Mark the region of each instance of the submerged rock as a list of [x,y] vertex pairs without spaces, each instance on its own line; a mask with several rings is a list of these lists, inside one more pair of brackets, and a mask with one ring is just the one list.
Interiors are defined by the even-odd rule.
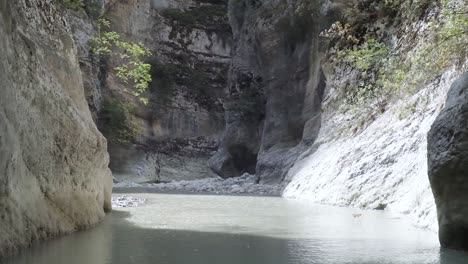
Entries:
[[432,126],[428,136],[428,155],[429,177],[437,208],[439,227],[439,236],[441,244],[444,247],[461,250],[468,250],[468,73],[465,73],[462,77],[455,81],[449,91],[445,107]]

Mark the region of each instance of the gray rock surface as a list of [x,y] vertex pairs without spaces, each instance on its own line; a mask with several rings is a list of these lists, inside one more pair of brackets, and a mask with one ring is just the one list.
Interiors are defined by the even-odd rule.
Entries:
[[0,1],[0,194],[0,256],[10,253],[20,247],[29,245],[36,240],[41,240],[92,226],[99,222],[111,208],[111,190],[112,179],[108,164],[109,159],[106,149],[106,141],[95,125],[85,99],[76,48],[67,21],[49,0]]
[[[320,127],[321,118],[320,105],[326,80],[320,66],[320,45],[318,37],[322,27],[319,12],[322,8],[322,1],[295,0],[291,1],[221,1],[209,0],[163,1],[136,0],[110,3],[105,16],[112,22],[112,29],[120,33],[125,39],[143,43],[153,51],[153,57],[148,60],[153,66],[153,81],[147,95],[151,103],[146,107],[124,93],[125,85],[119,82],[111,70],[121,62],[115,59],[109,60],[102,94],[104,100],[115,100],[128,103],[136,108],[132,116],[141,129],[139,136],[129,145],[111,139],[112,135],[105,132],[110,141],[111,168],[119,181],[130,182],[189,180],[215,176],[214,172],[224,178],[239,176],[245,173],[257,174],[261,183],[278,183],[282,181],[296,157],[315,141]],[[106,121],[99,123],[106,132]]]
[[[224,122],[224,111],[222,103],[224,97],[230,58],[232,37],[227,18],[227,1],[193,0],[178,1],[174,0],[162,1],[134,0],[136,1],[117,1],[110,5],[105,15],[111,22],[112,28],[127,40],[141,42],[151,50],[154,56],[147,59],[152,66],[153,80],[146,95],[151,101],[146,107],[124,92],[125,86],[116,78],[112,68],[119,64],[118,60],[109,60],[107,68],[108,74],[104,81],[103,100],[113,100],[124,101],[135,107],[133,118],[140,128],[140,132],[135,141],[129,144],[113,141],[109,134],[110,144],[111,168],[119,181],[163,181],[196,179],[216,176],[208,167],[207,162],[216,149]],[[100,124],[105,127],[105,122]]]
[[[134,183],[119,183],[113,186],[116,193],[122,192],[125,193],[130,193],[136,190],[147,192],[176,193],[193,193],[216,194],[243,194],[258,195],[279,196],[284,186],[280,185],[271,185],[257,184],[255,175],[245,174],[239,177],[233,177],[225,179],[218,177],[202,179],[190,181],[174,181],[166,183],[161,183],[157,184],[153,183],[138,184]],[[126,202],[125,198],[122,202]]]
[[460,250],[468,250],[468,73],[464,73],[452,86],[448,94],[445,107],[432,126],[428,136],[428,155],[429,177],[437,208],[439,227],[439,236],[442,247]]
[[[70,25],[78,52],[77,54],[82,76],[86,100],[91,111],[93,119],[96,123],[98,119],[98,115],[102,107],[103,102],[100,78],[102,74],[100,64],[100,57],[91,53],[91,38],[98,35],[99,33],[96,19],[83,10],[62,10],[65,14],[67,20]],[[85,6],[85,7],[89,7],[94,11],[88,11],[95,15],[95,12],[102,9],[104,5],[100,0],[87,0]]]
[[229,93],[226,104],[226,126],[219,149],[210,162],[212,169],[223,177],[240,176],[243,172],[256,173],[262,183],[277,183],[283,180],[298,152],[296,148],[313,143],[318,133],[320,125],[320,103],[325,81],[319,65],[319,43],[318,38],[320,27],[319,17],[320,1],[269,1],[230,1],[229,16],[234,38],[233,59],[230,72]]

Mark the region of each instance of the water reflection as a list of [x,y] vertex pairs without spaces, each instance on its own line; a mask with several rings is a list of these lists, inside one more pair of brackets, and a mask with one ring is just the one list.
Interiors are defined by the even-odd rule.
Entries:
[[110,263],[109,260],[112,259],[112,233],[113,228],[112,221],[113,217],[124,218],[129,213],[117,213],[110,217],[107,217],[103,223],[94,229],[75,233],[75,234],[58,239],[36,244],[32,248],[24,250],[16,256],[5,259],[0,259],[0,263],[11,264],[79,264]]
[[[2,262],[8,264],[127,264],[131,263],[146,264],[325,264],[463,264],[468,263],[468,256],[464,253],[445,250],[440,251],[436,243],[427,240],[433,235],[399,224],[399,220],[386,218],[381,214],[371,214],[358,222],[345,217],[349,214],[349,209],[316,207],[311,208],[278,200],[259,200],[247,197],[219,198],[212,200],[208,197],[197,198],[193,197],[158,196],[158,202],[138,209],[130,209],[125,212],[116,211],[107,217],[103,224],[92,230],[78,233],[62,239],[44,243]],[[173,223],[166,229],[154,228],[154,223],[169,223]],[[172,202],[179,199],[185,200],[185,205],[174,208]],[[255,212],[260,208],[266,208],[265,203],[270,205],[268,212]],[[197,230],[203,231],[188,230],[190,226]]]
[[463,264],[468,263],[468,254],[464,252],[452,251],[454,250],[441,249],[439,253],[440,261],[441,264]]

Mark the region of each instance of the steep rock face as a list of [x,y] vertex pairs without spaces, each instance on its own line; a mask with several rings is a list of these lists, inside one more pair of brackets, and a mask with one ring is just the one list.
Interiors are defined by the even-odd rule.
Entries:
[[427,177],[427,156],[426,134],[442,107],[450,84],[467,67],[462,53],[456,56],[457,48],[452,46],[444,50],[448,59],[438,58],[437,64],[420,57],[436,56],[423,53],[438,47],[431,47],[427,40],[440,33],[427,25],[439,21],[442,25],[451,19],[442,15],[448,11],[428,1],[406,3],[403,7],[377,1],[230,1],[229,14],[234,37],[233,56],[228,85],[228,97],[224,105],[226,112],[226,126],[218,151],[210,160],[210,165],[214,171],[224,177],[233,177],[245,172],[256,173],[261,183],[291,182],[283,192],[285,197],[337,205],[387,210],[407,215],[417,225],[436,230],[434,201]]
[[100,56],[92,52],[93,42],[92,38],[99,36],[100,32],[99,20],[104,14],[107,7],[113,3],[111,0],[83,0],[83,6],[79,8],[72,8],[59,4],[60,11],[64,16],[70,26],[73,38],[78,52],[77,56],[81,72],[84,87],[85,97],[92,115],[94,122],[98,123],[99,114],[102,109],[103,104],[102,89],[102,82],[105,72],[102,66],[103,62]]
[[29,245],[35,240],[48,238],[94,225],[104,216],[104,212],[111,209],[110,199],[112,179],[108,166],[108,155],[106,149],[106,141],[96,128],[85,100],[80,70],[76,56],[76,48],[66,21],[49,0],[20,0],[18,1],[1,1],[0,6],[0,71],[1,86],[0,93],[0,255],[7,254],[19,247]]
[[104,3],[98,0],[89,0],[85,2],[84,1],[86,9],[82,10],[63,10],[70,25],[78,52],[77,54],[82,76],[86,100],[91,111],[93,119],[96,123],[98,119],[98,115],[102,107],[102,92],[100,79],[101,75],[100,63],[100,58],[91,52],[91,47],[92,43],[91,38],[99,35],[97,16],[103,15]]
[[468,154],[468,74],[467,72],[452,85],[449,91],[446,103],[444,108],[432,126],[428,136],[428,155],[429,177],[437,208],[437,212],[439,225],[439,237],[442,246],[459,250],[468,250]]
[[140,133],[131,144],[119,142],[110,138],[111,167],[117,179],[123,181],[162,181],[195,179],[215,176],[207,165],[207,161],[216,148],[224,121],[224,110],[221,103],[225,92],[227,71],[229,66],[232,37],[230,27],[227,20],[227,6],[225,1],[196,0],[174,1],[160,1],[134,0],[113,2],[105,15],[111,22],[113,30],[121,34],[123,38],[130,41],[141,42],[152,51],[153,56],[147,60],[152,66],[153,81],[146,96],[151,101],[146,107],[124,92],[125,87],[116,77],[112,70],[120,61],[111,59],[108,63],[108,74],[105,82],[104,99],[109,102],[113,100],[124,101],[132,106],[132,119],[137,125]]
[[[388,106],[387,111],[376,118],[361,131],[353,133],[354,128],[345,127],[355,123],[355,118],[349,115],[325,112],[325,121],[322,125],[321,131],[315,144],[316,150],[304,156],[294,164],[287,176],[291,181],[283,192],[283,197],[341,206],[385,210],[407,216],[415,225],[437,231],[437,222],[434,201],[427,176],[427,134],[432,124],[443,106],[449,86],[458,75],[457,71],[449,71],[438,81],[412,96],[406,97],[399,101]],[[401,115],[408,111],[408,106],[412,107],[414,112],[406,117]]]
[[256,173],[262,183],[277,183],[282,181],[295,156],[303,146],[313,143],[320,127],[320,104],[324,83],[319,64],[319,47],[318,38],[321,22],[318,18],[320,7],[319,1],[230,1],[229,14],[234,38],[233,59],[230,72],[229,87],[229,94],[226,104],[226,126],[220,146],[216,154],[210,159],[210,165],[215,172],[224,177],[240,176],[243,172]]
[[[323,98],[320,133],[311,148],[302,153],[288,172],[286,179],[289,183],[282,194],[286,198],[307,200],[311,202],[370,209],[385,210],[407,217],[416,225],[437,231],[436,209],[427,175],[427,133],[443,106],[450,86],[466,69],[466,51],[461,51],[454,45],[441,50],[436,50],[441,43],[430,37],[444,34],[433,30],[451,22],[449,17],[440,15],[451,10],[442,11],[440,6],[431,1],[416,2],[406,1],[399,2],[404,6],[387,6],[381,1],[348,1],[328,1],[328,6],[343,14],[330,29],[322,32],[322,36],[330,40],[328,52],[321,64],[327,80]],[[427,26],[439,22],[438,26]],[[362,59],[369,55],[370,60]]]

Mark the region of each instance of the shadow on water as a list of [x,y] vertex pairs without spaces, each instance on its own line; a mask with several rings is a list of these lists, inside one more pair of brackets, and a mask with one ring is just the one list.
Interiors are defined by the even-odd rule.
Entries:
[[439,254],[440,256],[440,263],[443,264],[461,264],[468,263],[468,254],[463,252],[455,251],[453,250],[441,249]]
[[260,263],[288,263],[288,256],[284,254],[287,247],[285,241],[260,237],[231,234],[197,232],[174,230],[148,229],[139,227],[127,221],[128,212],[114,211],[102,224],[91,230],[80,232],[66,237],[36,245],[16,256],[3,260],[4,264],[87,264],[127,264],[131,263],[146,264],[160,264],[169,263],[178,264],[215,263],[219,264]]
[[[0,261],[6,264],[126,264],[134,263],[143,264],[273,264],[391,264],[409,263],[420,264],[457,264],[468,263],[466,254],[445,250],[425,262],[403,257],[396,260],[390,257],[373,256],[357,251],[353,247],[333,250],[330,252],[326,241],[320,240],[294,240],[251,235],[174,230],[154,229],[142,228],[131,223],[126,219],[131,215],[127,212],[114,211],[103,223],[94,229],[77,233],[70,236],[36,245],[16,256]],[[344,241],[340,248],[344,245],[348,246],[349,241]],[[346,254],[354,254],[346,260]],[[340,254],[344,251],[345,255]]]

